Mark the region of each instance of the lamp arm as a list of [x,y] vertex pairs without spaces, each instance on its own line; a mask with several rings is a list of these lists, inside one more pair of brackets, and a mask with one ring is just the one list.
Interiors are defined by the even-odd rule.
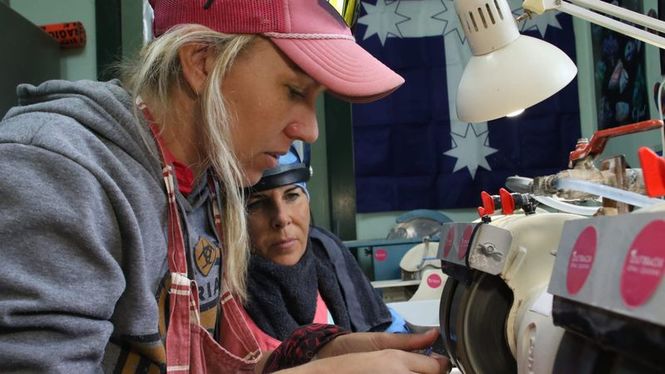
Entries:
[[665,38],[639,28],[598,13],[588,9],[592,9],[613,16],[656,31],[665,32],[665,22],[641,14],[630,10],[597,0],[524,0],[523,7],[526,11],[540,14],[550,10],[557,10],[599,25],[601,26],[642,41],[665,50]]
[[665,33],[665,22],[655,18],[615,5],[597,0],[566,0],[566,1],[589,9],[598,11],[606,14],[611,15],[626,21],[630,22],[661,32]]

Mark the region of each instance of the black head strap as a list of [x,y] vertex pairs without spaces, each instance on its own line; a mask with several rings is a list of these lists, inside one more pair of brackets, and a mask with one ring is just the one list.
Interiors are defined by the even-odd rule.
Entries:
[[264,175],[258,183],[250,188],[250,192],[257,192],[271,189],[295,183],[306,182],[310,179],[310,169],[303,163],[296,163],[279,167],[279,169],[276,173],[269,175]]

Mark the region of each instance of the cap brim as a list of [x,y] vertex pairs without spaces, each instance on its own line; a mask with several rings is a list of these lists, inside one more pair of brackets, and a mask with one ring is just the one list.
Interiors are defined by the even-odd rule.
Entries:
[[404,83],[404,79],[370,54],[352,40],[346,39],[309,39],[271,38],[277,47],[304,71],[334,94],[347,101],[359,103],[375,101],[386,96],[391,93]]

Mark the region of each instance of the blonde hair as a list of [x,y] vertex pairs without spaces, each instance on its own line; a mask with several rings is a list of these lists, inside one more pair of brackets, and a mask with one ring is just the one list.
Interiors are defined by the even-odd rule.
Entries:
[[243,174],[230,144],[232,115],[226,108],[225,101],[221,91],[221,81],[232,65],[236,58],[256,37],[255,35],[232,35],[222,34],[199,25],[180,25],[170,30],[144,47],[136,62],[121,67],[123,82],[135,98],[139,96],[150,102],[150,109],[158,123],[165,123],[164,119],[175,114],[171,100],[175,89],[186,92],[190,89],[183,76],[178,51],[184,44],[197,43],[214,49],[217,54],[216,63],[208,78],[204,89],[199,98],[199,104],[203,146],[205,150],[206,166],[211,166],[218,177],[221,185],[220,193],[223,206],[221,210],[223,231],[221,237],[223,252],[224,280],[228,290],[238,297],[243,303],[246,299],[246,275],[249,252],[248,237],[242,190]]

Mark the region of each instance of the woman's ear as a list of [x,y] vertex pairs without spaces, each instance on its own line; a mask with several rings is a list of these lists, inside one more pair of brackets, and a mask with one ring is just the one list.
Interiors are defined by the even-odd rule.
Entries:
[[178,52],[184,78],[193,92],[198,96],[203,90],[209,74],[210,52],[211,49],[202,44],[192,43],[183,45]]

